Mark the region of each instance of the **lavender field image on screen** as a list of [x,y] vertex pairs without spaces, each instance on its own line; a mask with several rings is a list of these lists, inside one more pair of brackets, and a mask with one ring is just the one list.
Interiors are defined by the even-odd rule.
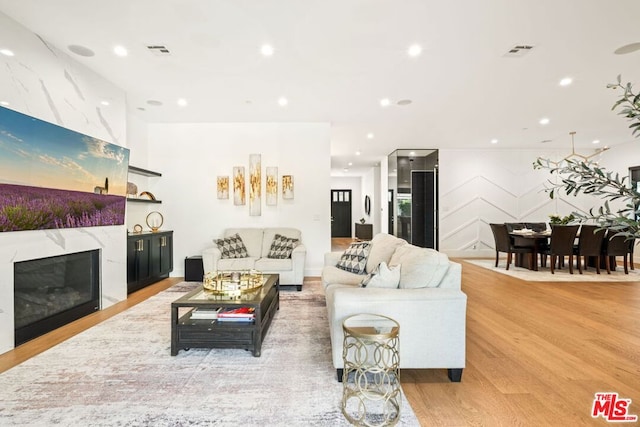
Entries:
[[0,106],[0,232],[119,225],[124,225],[129,151],[125,148],[32,117]]
[[11,231],[83,227],[117,225],[124,223],[126,200],[120,196],[94,194],[90,193],[4,184],[0,184],[0,231]]

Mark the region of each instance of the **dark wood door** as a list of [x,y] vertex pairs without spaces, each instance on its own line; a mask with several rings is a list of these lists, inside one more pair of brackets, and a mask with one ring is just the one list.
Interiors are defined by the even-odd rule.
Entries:
[[331,237],[352,237],[352,216],[351,212],[352,208],[352,203],[351,190],[335,190],[331,189]]
[[412,211],[411,228],[411,243],[417,246],[434,249],[438,249],[437,199],[437,176],[435,171],[412,171],[411,176]]
[[394,190],[389,188],[388,193],[388,234],[395,235],[395,231],[394,226],[395,219]]

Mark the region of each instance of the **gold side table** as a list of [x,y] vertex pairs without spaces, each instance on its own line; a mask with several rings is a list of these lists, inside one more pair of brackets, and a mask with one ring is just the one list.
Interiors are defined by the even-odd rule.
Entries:
[[344,340],[343,345],[343,386],[342,413],[352,425],[371,427],[396,425],[400,419],[401,395],[399,371],[399,324],[394,320],[386,316],[371,314],[358,314],[346,318],[343,323]]

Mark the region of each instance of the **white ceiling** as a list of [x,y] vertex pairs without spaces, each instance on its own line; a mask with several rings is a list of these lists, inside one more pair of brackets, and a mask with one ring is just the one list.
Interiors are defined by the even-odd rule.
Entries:
[[[594,150],[592,139],[609,146],[633,140],[624,119],[610,110],[618,94],[605,87],[621,73],[624,81],[640,81],[640,51],[618,56],[613,51],[624,45],[640,41],[638,0],[322,0],[0,0],[0,10],[125,90],[132,113],[148,122],[228,122],[319,121],[332,123],[332,167],[340,173],[352,161],[349,174],[372,166],[396,148],[570,148],[569,131],[576,131],[576,150]],[[505,57],[510,48],[523,43],[535,47],[522,57]],[[82,57],[68,51],[68,45],[80,45],[95,51],[94,57]],[[154,56],[146,45],[164,45],[172,52],[169,56]],[[405,51],[414,42],[424,47],[421,56],[411,59]],[[126,58],[115,57],[111,49],[119,43],[130,51]],[[267,42],[276,49],[272,57],[261,56],[259,47]],[[568,87],[559,86],[560,79],[569,75],[575,81]],[[276,102],[282,95],[290,100],[284,109]],[[379,100],[386,97],[392,101],[390,107],[380,107]],[[176,106],[178,97],[189,101],[186,107]],[[551,120],[545,127],[537,123],[544,116]],[[412,100],[410,105],[398,106],[397,100]],[[147,100],[162,101],[162,106],[148,105]],[[0,47],[10,48],[11,42],[3,39]]]

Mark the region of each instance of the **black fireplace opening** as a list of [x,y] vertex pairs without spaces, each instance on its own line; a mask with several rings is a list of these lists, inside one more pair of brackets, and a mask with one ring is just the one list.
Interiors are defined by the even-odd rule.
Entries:
[[14,301],[15,345],[19,345],[96,311],[100,308],[100,250],[93,250],[14,263]]

